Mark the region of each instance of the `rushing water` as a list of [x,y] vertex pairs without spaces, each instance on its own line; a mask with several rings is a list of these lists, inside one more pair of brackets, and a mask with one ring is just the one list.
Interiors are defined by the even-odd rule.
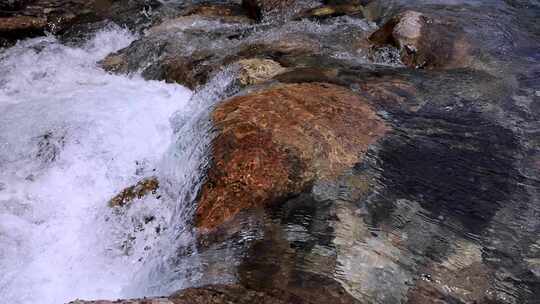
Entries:
[[[110,75],[98,67],[97,62],[109,53],[128,45],[135,37],[117,27],[102,31],[80,48],[66,47],[52,37],[38,38],[24,41],[0,53],[0,178],[0,296],[2,303],[61,303],[78,298],[92,299],[126,297],[134,276],[143,267],[144,257],[152,253],[152,246],[167,227],[174,212],[173,195],[150,196],[134,203],[128,211],[112,212],[106,202],[124,188],[145,177],[162,175],[163,168],[170,164],[171,146],[174,142],[174,125],[170,120],[175,112],[179,117],[188,115],[191,92],[181,86],[145,80],[137,76],[130,77]],[[183,133],[178,139],[189,151],[189,137]],[[178,178],[186,178],[190,173],[175,172]]]
[[[246,229],[229,245],[198,253],[192,242],[190,228],[185,225],[193,210],[184,203],[192,200],[200,185],[205,152],[211,137],[209,119],[205,119],[211,105],[236,91],[228,70],[213,78],[207,86],[193,94],[179,85],[143,80],[136,71],[130,77],[107,74],[96,63],[111,52],[126,47],[136,38],[120,28],[107,28],[79,48],[64,46],[53,37],[30,39],[0,53],[0,303],[63,303],[74,299],[123,298],[169,294],[181,288],[204,283],[221,283],[236,274],[235,258],[244,256],[239,244],[245,240],[259,238],[260,228]],[[400,132],[391,140],[404,140],[402,146],[384,145],[373,158],[381,163],[383,194],[370,196],[360,209],[336,199],[340,224],[327,219],[324,203],[298,209],[298,218],[311,220],[307,210],[320,214],[305,229],[288,215],[284,229],[290,239],[308,244],[308,231],[314,240],[325,240],[319,228],[329,226],[329,237],[352,243],[336,248],[323,243],[312,248],[334,250],[341,267],[335,276],[360,297],[370,293],[382,302],[401,301],[421,261],[435,257],[450,266],[477,259],[503,279],[507,276],[505,264],[484,262],[506,258],[520,279],[524,269],[538,277],[537,246],[532,244],[530,253],[522,254],[519,246],[538,241],[538,189],[530,185],[530,201],[525,192],[493,201],[491,193],[508,192],[522,179],[512,170],[518,161],[505,155],[523,154],[518,169],[537,180],[539,96],[539,1],[427,0],[381,0],[381,9],[389,16],[401,9],[416,9],[461,20],[473,42],[480,47],[479,67],[504,82],[505,87],[485,86],[490,90],[513,90],[505,93],[483,91],[483,74],[456,72],[420,74],[426,112],[408,113],[400,120]],[[195,35],[181,29],[134,44],[134,54],[148,54],[136,66],[142,70],[152,61],[160,39],[170,39],[168,48],[187,53],[207,46],[216,54],[226,54],[242,44],[281,40],[284,36],[301,32],[302,36],[322,41],[322,52],[355,65],[371,63],[351,45],[341,41],[376,28],[374,23],[348,17],[339,17],[327,22],[299,21],[280,24],[268,30],[265,24],[246,29],[247,38],[216,40],[211,43],[197,31],[220,32],[220,22],[189,24],[198,27]],[[110,209],[106,202],[128,186],[148,177],[157,177],[161,186],[158,193],[134,201],[128,208]],[[451,129],[456,123],[440,125],[442,115],[451,122],[468,113],[460,107],[475,103],[500,107],[507,117],[494,124],[479,115],[456,120],[462,129]],[[518,303],[514,299],[529,299],[529,290],[520,286],[513,296],[506,283],[495,292],[506,303]],[[465,143],[451,151],[435,149],[448,134],[462,135]],[[352,224],[364,229],[351,214],[374,220],[366,237],[353,235]],[[487,228],[466,222],[474,209],[461,202],[477,202]],[[391,235],[405,235],[402,248],[395,248],[382,237],[381,229],[391,229]],[[319,185],[321,198],[346,194],[344,187],[333,189],[331,185]],[[321,254],[314,251],[306,260],[313,269],[325,271],[328,259],[308,260]],[[514,129],[530,156],[514,147],[514,135],[504,131]],[[488,141],[490,153],[471,153],[466,144],[474,148]],[[376,63],[393,64],[391,51]],[[376,251],[392,255],[392,259],[385,262]],[[429,134],[400,138],[401,134],[421,134],[426,130]],[[503,232],[507,229],[520,232],[510,237]],[[394,256],[405,262],[406,267],[394,263]],[[213,271],[204,277],[205,262]],[[471,134],[488,139],[477,143]],[[276,260],[284,261],[277,245]],[[483,180],[485,188],[469,181]],[[397,68],[396,73],[415,78]]]

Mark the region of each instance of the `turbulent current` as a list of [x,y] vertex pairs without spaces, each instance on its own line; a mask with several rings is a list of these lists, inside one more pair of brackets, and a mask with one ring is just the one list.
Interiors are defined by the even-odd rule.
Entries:
[[[165,192],[139,200],[127,211],[114,211],[106,205],[109,199],[127,187],[144,178],[157,176],[160,182],[180,183],[192,173],[181,171],[197,165],[196,161],[173,170],[169,167],[183,157],[194,157],[190,141],[195,135],[179,134],[192,120],[187,119],[194,108],[190,103],[191,91],[177,85],[145,80],[138,76],[117,76],[106,73],[96,64],[106,55],[128,45],[135,38],[128,32],[115,27],[100,32],[82,47],[71,47],[63,45],[53,37],[38,38],[20,42],[15,46],[0,53],[0,267],[0,297],[3,303],[61,303],[80,298],[92,299],[128,297],[139,293],[150,284],[144,277],[152,271],[145,258],[156,253],[155,247],[175,215],[174,199],[181,194]],[[133,286],[135,280],[139,286]]]

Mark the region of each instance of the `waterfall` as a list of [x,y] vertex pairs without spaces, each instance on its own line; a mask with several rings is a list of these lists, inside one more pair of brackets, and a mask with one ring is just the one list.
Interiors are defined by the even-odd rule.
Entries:
[[[137,273],[152,272],[142,269],[155,267],[145,259],[161,252],[156,245],[172,237],[170,232],[183,224],[174,222],[182,198],[171,190],[176,186],[192,182],[201,153],[191,142],[202,134],[179,134],[193,128],[181,124],[197,123],[198,119],[186,119],[197,113],[190,99],[192,92],[178,85],[146,80],[137,75],[125,76],[110,75],[101,69],[97,63],[109,53],[127,46],[135,38],[127,31],[114,26],[97,33],[94,38],[81,47],[64,46],[52,36],[21,41],[14,47],[0,51],[0,160],[0,294],[2,302],[15,304],[34,303],[62,303],[78,298],[92,299],[128,297],[132,295],[134,278]],[[151,176],[157,177],[162,186],[158,194],[136,200],[125,210],[112,210],[107,204],[109,199],[137,181]],[[149,283],[140,278],[138,287]],[[172,169],[178,163],[185,164]]]

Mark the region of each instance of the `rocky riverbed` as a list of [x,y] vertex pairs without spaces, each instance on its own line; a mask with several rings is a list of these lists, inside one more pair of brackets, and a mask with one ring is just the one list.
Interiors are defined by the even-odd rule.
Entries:
[[[168,235],[152,245],[157,248],[144,258],[156,260],[142,272],[146,279],[139,300],[94,299],[74,300],[71,304],[146,303],[392,303],[504,304],[540,303],[540,1],[437,0],[227,0],[205,1],[99,0],[87,1],[13,0],[0,3],[0,55],[22,39],[53,34],[66,45],[79,46],[106,26],[120,25],[136,35],[132,43],[99,59],[99,67],[114,76],[123,75],[185,86],[193,91],[195,110],[178,116],[172,125],[177,141],[170,146],[172,160],[163,163],[159,173],[142,170],[135,181],[101,203],[118,217],[147,202],[145,198],[173,202],[173,215],[167,219]],[[132,239],[123,244],[126,256],[134,253],[128,247]],[[193,129],[196,136],[182,138]],[[159,219],[147,218],[142,226]]]

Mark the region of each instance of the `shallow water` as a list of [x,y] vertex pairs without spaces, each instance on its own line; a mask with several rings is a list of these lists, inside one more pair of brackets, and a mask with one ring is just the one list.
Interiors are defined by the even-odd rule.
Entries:
[[[112,212],[106,203],[109,199],[126,187],[145,177],[156,176],[160,179],[170,146],[174,141],[174,129],[169,119],[176,113],[189,112],[190,91],[178,85],[144,80],[137,76],[128,77],[111,75],[100,69],[96,63],[109,53],[126,46],[135,38],[128,32],[117,27],[101,31],[81,48],[73,48],[62,45],[53,37],[38,38],[21,42],[17,45],[0,53],[0,196],[0,297],[4,303],[60,303],[79,298],[116,298],[129,296],[130,285],[135,275],[143,267],[144,257],[152,253],[153,245],[166,229],[174,212],[174,202],[170,195],[151,196],[136,202],[126,212]],[[190,137],[184,134],[183,139],[186,143]]]
[[[0,299],[10,303],[60,303],[74,299],[121,298],[168,294],[183,287],[235,280],[238,260],[246,257],[247,241],[262,238],[260,226],[244,230],[226,246],[219,244],[205,252],[193,245],[189,226],[193,206],[185,206],[196,195],[206,163],[204,156],[211,138],[209,120],[205,119],[212,104],[231,94],[232,77],[225,71],[192,96],[190,91],[176,85],[143,80],[135,70],[130,77],[109,75],[95,65],[104,55],[127,46],[135,37],[119,28],[108,28],[79,49],[63,46],[52,37],[29,40],[0,53],[0,93],[0,270]],[[401,303],[414,278],[423,278],[424,263],[433,261],[453,270],[473,260],[488,265],[493,272],[491,293],[503,303],[534,303],[535,293],[539,289],[538,213],[538,136],[540,113],[540,34],[538,1],[428,0],[383,0],[389,15],[403,7],[456,18],[477,47],[475,71],[405,71],[385,56],[377,62],[419,86],[418,96],[407,101],[421,111],[392,113],[397,132],[367,156],[375,162],[349,174],[353,177],[367,174],[380,184],[370,195],[350,204],[346,186],[316,184],[313,197],[334,202],[331,208],[306,196],[292,201],[279,223],[304,260],[294,262],[300,268],[319,271],[337,279],[355,295],[372,299],[377,303]],[[341,16],[328,22],[298,21],[247,31],[246,41],[279,41],[283,36],[300,32],[306,37],[342,40],[376,28],[374,23]],[[134,201],[128,209],[110,210],[106,202],[126,187],[152,175],[160,181],[159,193]],[[341,43],[322,47],[322,52],[358,65],[373,64],[354,49],[340,49]],[[173,32],[170,47],[188,53],[205,46],[208,40]],[[277,246],[275,257],[255,252],[253,258],[283,267],[284,255]],[[135,46],[135,52],[147,56],[137,68],[143,69],[149,59],[147,48],[158,49],[153,41]],[[225,44],[216,39],[214,48],[218,54],[241,43],[233,39]],[[388,240],[403,234],[401,249],[393,246]],[[196,26],[208,31],[222,25],[202,22]],[[327,270],[330,253],[335,254],[338,267]],[[510,272],[516,285],[498,286]],[[380,262],[377,251],[384,251],[390,262]],[[450,144],[463,143],[448,151],[445,140]],[[339,219],[325,216],[334,211]],[[332,239],[339,247],[325,242]]]

